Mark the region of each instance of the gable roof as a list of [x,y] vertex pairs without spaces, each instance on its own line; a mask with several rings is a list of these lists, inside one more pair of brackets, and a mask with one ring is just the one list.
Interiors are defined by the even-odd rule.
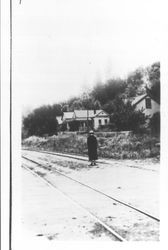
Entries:
[[147,97],[149,97],[157,103],[160,104],[154,97],[153,99],[153,96],[149,93],[145,93],[147,94],[140,95],[134,98],[132,102],[132,105],[136,105],[140,102]]
[[144,94],[139,96],[138,96],[133,99],[132,104],[132,105],[136,105],[144,99],[147,98],[145,97],[149,95],[148,94]]
[[74,114],[76,118],[86,118],[88,116],[90,119],[92,117],[99,112],[101,111],[95,110],[95,112],[94,114],[94,110],[74,110]]
[[102,110],[74,110],[74,112],[64,112],[63,114],[63,118],[64,122],[66,120],[85,120],[89,119],[89,120],[100,115],[101,116],[109,116],[109,114]]
[[72,119],[73,117],[74,112],[64,112],[63,115],[63,119]]
[[103,116],[102,117],[106,116],[110,116],[106,111],[102,110],[93,117],[96,117],[101,116],[99,117]]
[[106,114],[107,115],[108,115],[105,111],[101,110],[75,110],[74,113],[74,118],[78,119],[82,119],[83,117],[83,119],[87,118],[88,115],[88,118],[93,118],[97,116],[102,112]]

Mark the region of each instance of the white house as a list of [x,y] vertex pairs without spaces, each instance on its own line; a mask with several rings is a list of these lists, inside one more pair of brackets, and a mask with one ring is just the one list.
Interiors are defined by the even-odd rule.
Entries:
[[105,111],[101,110],[76,110],[75,109],[73,118],[78,121],[80,121],[81,125],[81,129],[86,127],[87,125],[87,120],[93,129],[98,129],[99,126],[103,125],[107,125],[110,121],[110,116]]
[[153,99],[149,94],[145,94],[135,97],[133,101],[132,100],[132,105],[136,106],[135,107],[135,110],[142,110],[145,115],[152,117],[154,113],[159,112],[160,110],[160,104]]
[[70,127],[69,124],[70,122],[74,121],[78,121],[79,126],[79,130],[86,130],[88,125],[89,125],[90,128],[94,129],[98,129],[99,126],[109,124],[110,120],[110,116],[105,111],[101,110],[74,110],[74,112],[65,112],[63,113],[63,117],[56,117],[58,121],[59,125],[60,124],[64,123],[67,124],[67,127],[68,131]]
[[102,110],[99,110],[101,111],[96,114],[95,115],[93,118],[94,123],[94,127],[96,130],[99,126],[103,125],[106,125],[110,123],[110,118],[109,114]]

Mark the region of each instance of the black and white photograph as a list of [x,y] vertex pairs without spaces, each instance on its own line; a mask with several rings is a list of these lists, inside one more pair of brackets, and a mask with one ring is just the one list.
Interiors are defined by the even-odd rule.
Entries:
[[[2,163],[3,157],[8,159],[8,167],[2,171],[7,181],[3,181],[8,191],[2,197],[8,204],[2,221],[7,217],[9,222],[6,226],[8,230],[8,242],[9,250],[33,249],[64,249],[58,244],[65,243],[65,249],[72,244],[79,243],[77,250],[87,243],[87,248],[94,249],[91,244],[96,244],[98,249],[105,244],[111,247],[122,247],[137,243],[142,244],[144,249],[149,249],[147,243],[152,244],[152,249],[160,249],[161,231],[161,205],[166,209],[161,192],[166,177],[161,179],[161,168],[166,167],[165,156],[161,164],[163,129],[161,129],[161,116],[165,116],[166,103],[162,102],[161,85],[161,59],[162,35],[166,29],[161,20],[161,2],[154,0],[56,0],[10,0],[8,4],[8,21],[4,18],[7,29],[2,30],[8,39],[2,41],[7,46],[8,68],[2,72],[7,75],[8,96],[2,95],[2,102],[7,104],[7,109],[2,111],[2,117],[9,117],[9,123],[6,128],[10,133],[1,133],[10,147],[8,153],[2,147]],[[141,245],[135,245],[139,250]]]

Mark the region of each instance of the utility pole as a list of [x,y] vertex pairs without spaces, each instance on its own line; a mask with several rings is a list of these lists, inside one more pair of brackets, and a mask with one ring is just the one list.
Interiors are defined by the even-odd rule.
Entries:
[[88,102],[88,98],[87,93],[84,93],[83,96],[83,98],[87,112],[87,133],[89,133],[89,115],[88,104],[87,100]]

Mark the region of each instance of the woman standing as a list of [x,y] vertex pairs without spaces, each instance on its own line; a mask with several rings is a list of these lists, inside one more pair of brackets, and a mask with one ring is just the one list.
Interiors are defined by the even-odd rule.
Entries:
[[91,166],[96,165],[96,162],[94,162],[98,159],[97,152],[97,140],[95,136],[94,137],[94,132],[92,131],[90,131],[87,140],[88,151],[89,161],[91,161]]

